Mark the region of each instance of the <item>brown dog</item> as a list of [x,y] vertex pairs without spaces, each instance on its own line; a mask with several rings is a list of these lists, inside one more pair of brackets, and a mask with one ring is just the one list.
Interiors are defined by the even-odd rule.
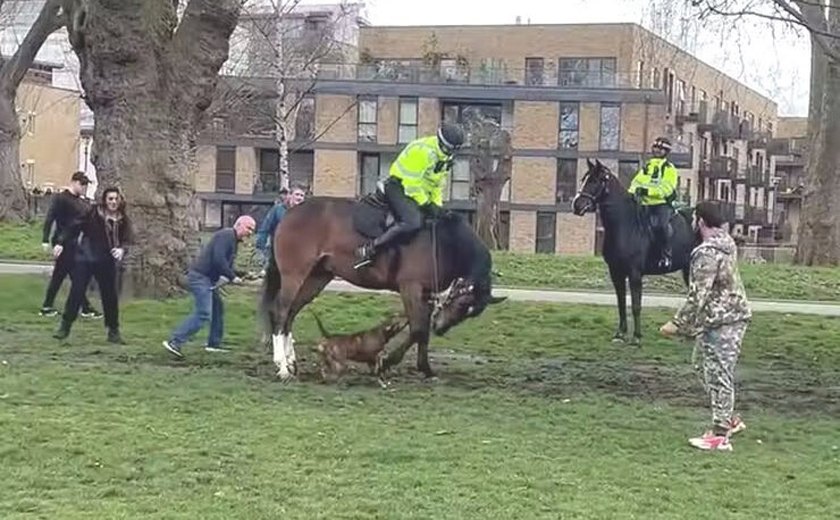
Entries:
[[321,373],[325,380],[328,372],[338,376],[346,370],[349,361],[368,364],[372,372],[379,375],[380,384],[384,384],[380,371],[384,349],[387,343],[408,325],[408,320],[399,314],[392,315],[383,322],[368,330],[352,334],[338,335],[332,335],[327,332],[317,314],[312,312],[322,337],[315,350],[321,355]]

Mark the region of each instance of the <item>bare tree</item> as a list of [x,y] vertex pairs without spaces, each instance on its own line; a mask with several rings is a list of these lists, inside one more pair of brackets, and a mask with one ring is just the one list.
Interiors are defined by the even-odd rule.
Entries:
[[[26,218],[28,214],[27,201],[20,170],[20,149],[21,129],[16,107],[16,103],[18,87],[34,61],[36,55],[49,35],[59,29],[63,25],[59,0],[46,0],[37,18],[11,58],[3,60],[0,70],[0,220],[20,221]],[[0,11],[5,3],[0,0]]]
[[92,159],[102,184],[121,186],[129,202],[137,234],[127,280],[137,294],[166,295],[175,292],[197,237],[197,220],[194,213],[195,140],[204,112],[210,105],[220,69],[228,56],[229,40],[241,10],[241,0],[189,0],[179,20],[179,2],[171,0],[63,0],[70,42],[81,63],[80,75],[86,101],[95,116]]
[[511,178],[513,149],[510,134],[495,121],[481,116],[476,110],[465,120],[465,128],[469,136],[470,158],[470,170],[473,175],[472,191],[477,201],[477,206],[475,227],[478,234],[490,249],[499,249],[499,208],[502,191]]
[[686,0],[692,3],[701,19],[720,17],[743,19],[753,17],[807,30],[811,41],[811,68],[808,137],[810,150],[805,172],[805,184],[796,261],[806,265],[837,265],[840,261],[840,192],[840,0]]
[[230,71],[241,79],[237,87],[220,93],[221,106],[231,119],[239,116],[231,114],[231,108],[249,106],[250,121],[234,123],[241,130],[249,131],[251,126],[259,133],[265,134],[267,129],[266,121],[271,121],[271,132],[276,142],[278,154],[278,178],[276,184],[288,187],[289,178],[289,143],[294,139],[306,143],[316,140],[313,89],[320,75],[335,76],[344,73],[341,65],[349,60],[349,47],[343,29],[353,10],[344,1],[325,13],[311,14],[299,9],[301,0],[251,0],[244,8],[234,45],[241,44],[238,59],[229,66]]

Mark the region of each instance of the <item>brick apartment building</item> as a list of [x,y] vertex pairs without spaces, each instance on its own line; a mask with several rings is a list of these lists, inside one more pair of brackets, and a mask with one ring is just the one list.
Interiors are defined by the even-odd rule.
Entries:
[[[599,249],[599,231],[596,216],[576,217],[569,210],[588,158],[599,158],[627,183],[641,164],[655,136],[668,135],[676,145],[672,158],[680,171],[680,194],[685,200],[714,199],[725,201],[732,223],[756,238],[771,216],[775,203],[767,148],[776,123],[777,104],[634,24],[602,24],[594,25],[545,25],[390,27],[362,26],[359,30],[360,63],[323,66],[312,97],[297,121],[292,149],[292,180],[307,183],[316,195],[355,197],[370,190],[408,140],[433,132],[441,120],[461,120],[476,112],[510,130],[514,148],[512,179],[502,195],[502,242],[514,251],[577,254],[591,254]],[[255,180],[276,173],[276,154],[268,127],[264,133],[208,132],[201,143],[197,190],[205,202],[205,225],[219,225],[270,200],[272,195],[254,190]],[[466,156],[457,161],[447,189],[447,205],[470,216],[476,204],[471,199],[469,162]]]
[[17,92],[16,107],[21,129],[21,138],[19,155],[22,181],[28,190],[38,189],[49,192],[59,190],[66,186],[72,173],[78,169],[79,161],[81,105],[82,101],[77,91],[52,86],[52,74],[56,65],[36,63],[28,71]]
[[776,204],[771,227],[773,240],[793,244],[797,243],[800,214],[804,183],[804,170],[808,152],[807,133],[808,119],[801,117],[779,117],[776,134],[767,147],[772,165],[770,170],[774,171],[776,185]]

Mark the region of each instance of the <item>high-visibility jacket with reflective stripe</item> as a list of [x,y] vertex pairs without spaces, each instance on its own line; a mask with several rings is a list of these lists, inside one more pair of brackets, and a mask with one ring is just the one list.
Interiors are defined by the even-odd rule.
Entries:
[[635,194],[637,188],[642,187],[647,188],[648,194],[641,199],[641,205],[650,206],[670,203],[675,198],[678,180],[678,173],[673,164],[664,158],[650,158],[644,168],[639,170],[632,181],[629,190],[630,194]]
[[408,144],[399,155],[391,166],[389,174],[393,177],[400,179],[405,190],[406,195],[422,206],[431,203],[442,207],[442,195],[448,172],[451,167],[451,157],[447,155],[439,148],[437,136],[427,136],[415,140]]

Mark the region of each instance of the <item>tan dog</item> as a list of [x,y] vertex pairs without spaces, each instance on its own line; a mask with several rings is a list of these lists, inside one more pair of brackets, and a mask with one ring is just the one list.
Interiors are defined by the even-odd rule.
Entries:
[[337,376],[345,371],[349,361],[367,364],[373,373],[378,373],[380,384],[385,385],[380,372],[385,345],[408,325],[408,320],[399,314],[392,315],[380,324],[368,330],[352,334],[332,335],[327,332],[317,314],[313,313],[322,337],[315,350],[321,355],[321,373],[325,380],[328,372]]

